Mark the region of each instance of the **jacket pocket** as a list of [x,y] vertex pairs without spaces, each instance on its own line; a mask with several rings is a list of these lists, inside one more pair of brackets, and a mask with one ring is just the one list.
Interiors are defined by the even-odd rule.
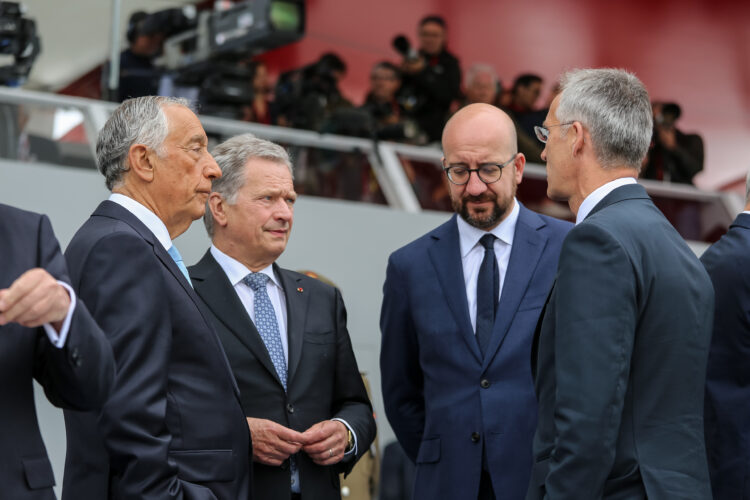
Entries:
[[425,439],[421,442],[416,462],[417,464],[424,463],[434,463],[440,461],[440,437]]
[[50,488],[55,485],[54,475],[48,457],[44,456],[21,459],[27,484],[30,489],[37,489]]
[[169,452],[169,456],[175,463],[179,469],[179,478],[192,482],[220,482],[231,481],[235,479],[235,469],[233,455],[233,451],[230,449],[226,450],[174,450]]

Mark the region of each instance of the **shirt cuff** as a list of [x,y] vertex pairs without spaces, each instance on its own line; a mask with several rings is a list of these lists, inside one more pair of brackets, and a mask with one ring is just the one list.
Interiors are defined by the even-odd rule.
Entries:
[[352,449],[344,454],[344,460],[346,460],[350,457],[356,456],[357,452],[357,437],[355,432],[348,423],[344,420],[340,418],[333,418],[330,420],[338,421],[344,424],[347,428],[352,434],[354,442],[354,445]]
[[64,287],[68,293],[70,298],[70,303],[68,311],[63,321],[59,334],[50,323],[46,323],[42,325],[51,343],[58,348],[63,348],[67,338],[72,318],[77,302],[76,295],[72,288],[66,283],[58,280],[57,283]]

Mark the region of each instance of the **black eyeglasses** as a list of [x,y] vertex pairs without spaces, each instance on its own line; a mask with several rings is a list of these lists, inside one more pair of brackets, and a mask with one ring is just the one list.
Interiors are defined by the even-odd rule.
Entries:
[[492,163],[483,163],[477,167],[479,168],[471,169],[463,165],[450,165],[443,168],[450,182],[457,185],[464,185],[468,183],[472,172],[476,172],[480,180],[486,184],[490,184],[498,181],[501,177],[503,168],[516,159],[517,154],[514,154],[512,158],[505,162],[500,164]]
[[534,130],[537,138],[542,143],[546,144],[550,133],[549,128],[559,126],[570,125],[575,122],[566,122],[557,124],[549,125],[545,127],[543,126],[534,126]]

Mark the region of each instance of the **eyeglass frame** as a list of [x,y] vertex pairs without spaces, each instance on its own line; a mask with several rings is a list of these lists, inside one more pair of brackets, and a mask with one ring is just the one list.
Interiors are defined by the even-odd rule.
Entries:
[[[569,122],[554,124],[546,126],[534,126],[534,129],[536,137],[541,143],[546,144],[548,140],[550,132],[549,128],[560,126],[571,125],[576,122],[574,121]],[[544,135],[548,138],[543,139]]]
[[[451,183],[458,186],[463,186],[468,184],[470,180],[472,172],[476,172],[478,179],[487,185],[497,183],[502,177],[503,169],[516,159],[519,153],[515,153],[510,159],[502,163],[484,162],[477,168],[472,169],[461,165],[445,165],[445,159],[443,159],[443,170],[446,174],[446,176]],[[500,171],[498,178],[490,182],[485,181],[480,174],[481,167],[491,165],[498,167]],[[465,168],[468,173],[467,181],[461,183],[456,182],[451,178],[449,170],[456,167]]]

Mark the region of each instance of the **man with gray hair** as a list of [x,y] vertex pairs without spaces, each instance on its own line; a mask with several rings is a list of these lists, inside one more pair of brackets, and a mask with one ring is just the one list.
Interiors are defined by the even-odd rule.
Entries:
[[285,150],[276,144],[245,134],[230,139],[216,147],[213,152],[223,177],[215,179],[204,219],[212,244],[200,262],[189,269],[196,291],[207,306],[225,349],[242,394],[241,399],[253,439],[254,481],[254,498],[322,500],[340,499],[338,473],[349,473],[355,462],[368,450],[375,435],[375,425],[369,400],[361,379],[346,325],[346,313],[340,291],[313,278],[281,268],[275,262],[285,249],[291,231],[296,194],[294,190],[291,163]]
[[66,251],[73,287],[89,308],[113,347],[118,370],[113,390],[101,413],[66,412],[67,452],[63,499],[180,499],[231,500],[251,498],[250,435],[240,403],[238,389],[219,340],[191,286],[185,266],[172,240],[188,229],[192,221],[203,215],[213,180],[222,174],[207,148],[207,138],[199,120],[184,100],[150,96],[127,100],[116,109],[101,131],[97,143],[97,162],[112,193],[77,232]]
[[705,428],[709,467],[714,498],[718,500],[748,499],[750,494],[746,486],[750,480],[750,448],[747,444],[750,437],[750,388],[747,383],[750,378],[750,352],[748,341],[750,337],[750,258],[750,172],[746,182],[746,204],[743,212],[738,215],[725,235],[701,255],[701,261],[711,277],[716,295],[714,323],[707,373],[705,413]]
[[563,243],[556,278],[536,330],[532,353],[532,369],[539,406],[539,419],[533,447],[535,461],[527,499],[603,499],[698,500],[711,498],[703,431],[703,390],[713,314],[713,293],[709,277],[691,250],[635,180],[651,139],[652,115],[648,92],[634,75],[614,68],[571,71],[562,78],[562,92],[553,101],[543,125],[536,128],[537,136],[546,145],[542,155],[547,164],[549,198],[568,202],[577,222]]

